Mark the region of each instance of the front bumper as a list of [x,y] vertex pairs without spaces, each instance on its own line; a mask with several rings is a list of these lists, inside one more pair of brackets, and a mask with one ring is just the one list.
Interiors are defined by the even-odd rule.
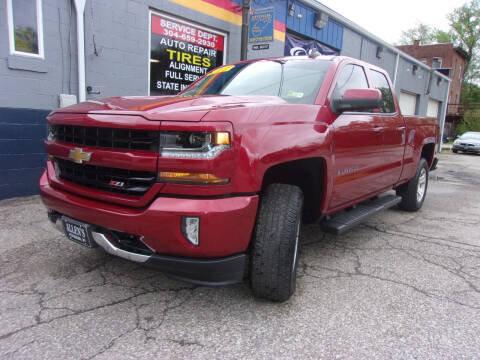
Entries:
[[478,147],[467,146],[457,145],[453,145],[452,148],[452,150],[460,151],[470,153],[480,153],[480,148]]
[[[104,235],[110,230],[136,236],[152,252],[146,257],[128,254],[111,239],[104,241],[98,237],[93,239],[108,252],[131,260],[155,266],[169,275],[196,283],[215,285],[221,285],[241,281],[245,267],[245,253],[249,245],[258,206],[258,195],[210,199],[195,199],[162,197],[156,198],[146,209],[130,208],[89,199],[52,187],[48,180],[48,176],[45,172],[40,179],[40,192],[43,202],[50,211],[93,225],[94,228],[107,230],[97,232]],[[199,246],[192,245],[184,237],[181,230],[181,216],[196,216],[200,218]]]
[[[91,234],[95,243],[108,253],[128,260],[144,264],[148,266],[156,268],[170,277],[200,285],[211,286],[222,286],[237,283],[242,281],[245,273],[247,258],[245,254],[239,254],[222,258],[210,259],[205,259],[187,258],[168,256],[138,251],[137,252],[122,248],[122,245],[111,235],[107,229],[103,229],[95,227]],[[64,228],[61,216],[58,215],[49,217],[58,230],[64,233]]]

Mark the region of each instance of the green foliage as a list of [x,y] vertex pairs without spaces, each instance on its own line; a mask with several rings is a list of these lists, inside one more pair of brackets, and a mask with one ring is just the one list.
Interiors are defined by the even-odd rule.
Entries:
[[472,81],[480,79],[480,68],[478,58],[480,47],[480,0],[471,0],[471,1],[456,9],[452,13],[447,16],[450,22],[451,33],[455,36],[455,43],[466,51],[468,56],[465,71],[464,81]]
[[456,128],[456,132],[458,136],[468,131],[475,131],[480,132],[480,110],[467,110],[464,115],[463,119],[461,123],[457,124]]
[[462,103],[467,104],[480,104],[480,87],[474,83],[464,83],[462,89]]
[[409,29],[402,31],[400,41],[400,45],[411,45],[414,41],[419,40],[421,45],[432,44],[435,40],[434,35],[434,31],[432,27],[426,24],[421,23],[417,23],[415,26]]

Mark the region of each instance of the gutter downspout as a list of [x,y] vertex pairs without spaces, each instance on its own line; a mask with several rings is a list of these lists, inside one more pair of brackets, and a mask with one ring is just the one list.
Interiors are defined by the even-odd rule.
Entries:
[[441,117],[440,130],[439,148],[438,151],[441,152],[443,143],[444,128],[446,117],[448,105],[449,95],[451,82],[448,82],[447,91],[446,100],[444,104],[442,113]]
[[77,62],[78,68],[78,99],[80,103],[86,100],[85,73],[86,72],[85,65],[85,55],[84,18],[84,12],[86,0],[73,0],[75,5],[77,25],[77,50],[78,58]]
[[395,67],[394,71],[393,84],[394,88],[396,88],[397,77],[398,71],[399,62],[400,54],[398,53],[396,54],[395,63]]

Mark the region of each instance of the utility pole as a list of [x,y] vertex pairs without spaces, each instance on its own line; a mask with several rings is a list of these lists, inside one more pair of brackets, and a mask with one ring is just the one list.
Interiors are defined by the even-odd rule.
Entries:
[[241,44],[241,60],[247,60],[248,39],[249,25],[250,0],[243,0],[242,11],[242,21]]

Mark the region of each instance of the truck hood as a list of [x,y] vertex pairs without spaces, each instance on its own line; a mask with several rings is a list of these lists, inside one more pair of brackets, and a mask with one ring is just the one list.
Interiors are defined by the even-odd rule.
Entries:
[[149,120],[176,121],[199,121],[208,113],[213,110],[220,109],[259,106],[264,105],[287,104],[284,100],[278,97],[270,96],[236,96],[209,95],[205,96],[186,97],[178,96],[139,96],[117,97],[108,98],[100,100],[91,100],[68,107],[56,110],[52,113],[107,114],[115,114],[134,115],[141,116]]

